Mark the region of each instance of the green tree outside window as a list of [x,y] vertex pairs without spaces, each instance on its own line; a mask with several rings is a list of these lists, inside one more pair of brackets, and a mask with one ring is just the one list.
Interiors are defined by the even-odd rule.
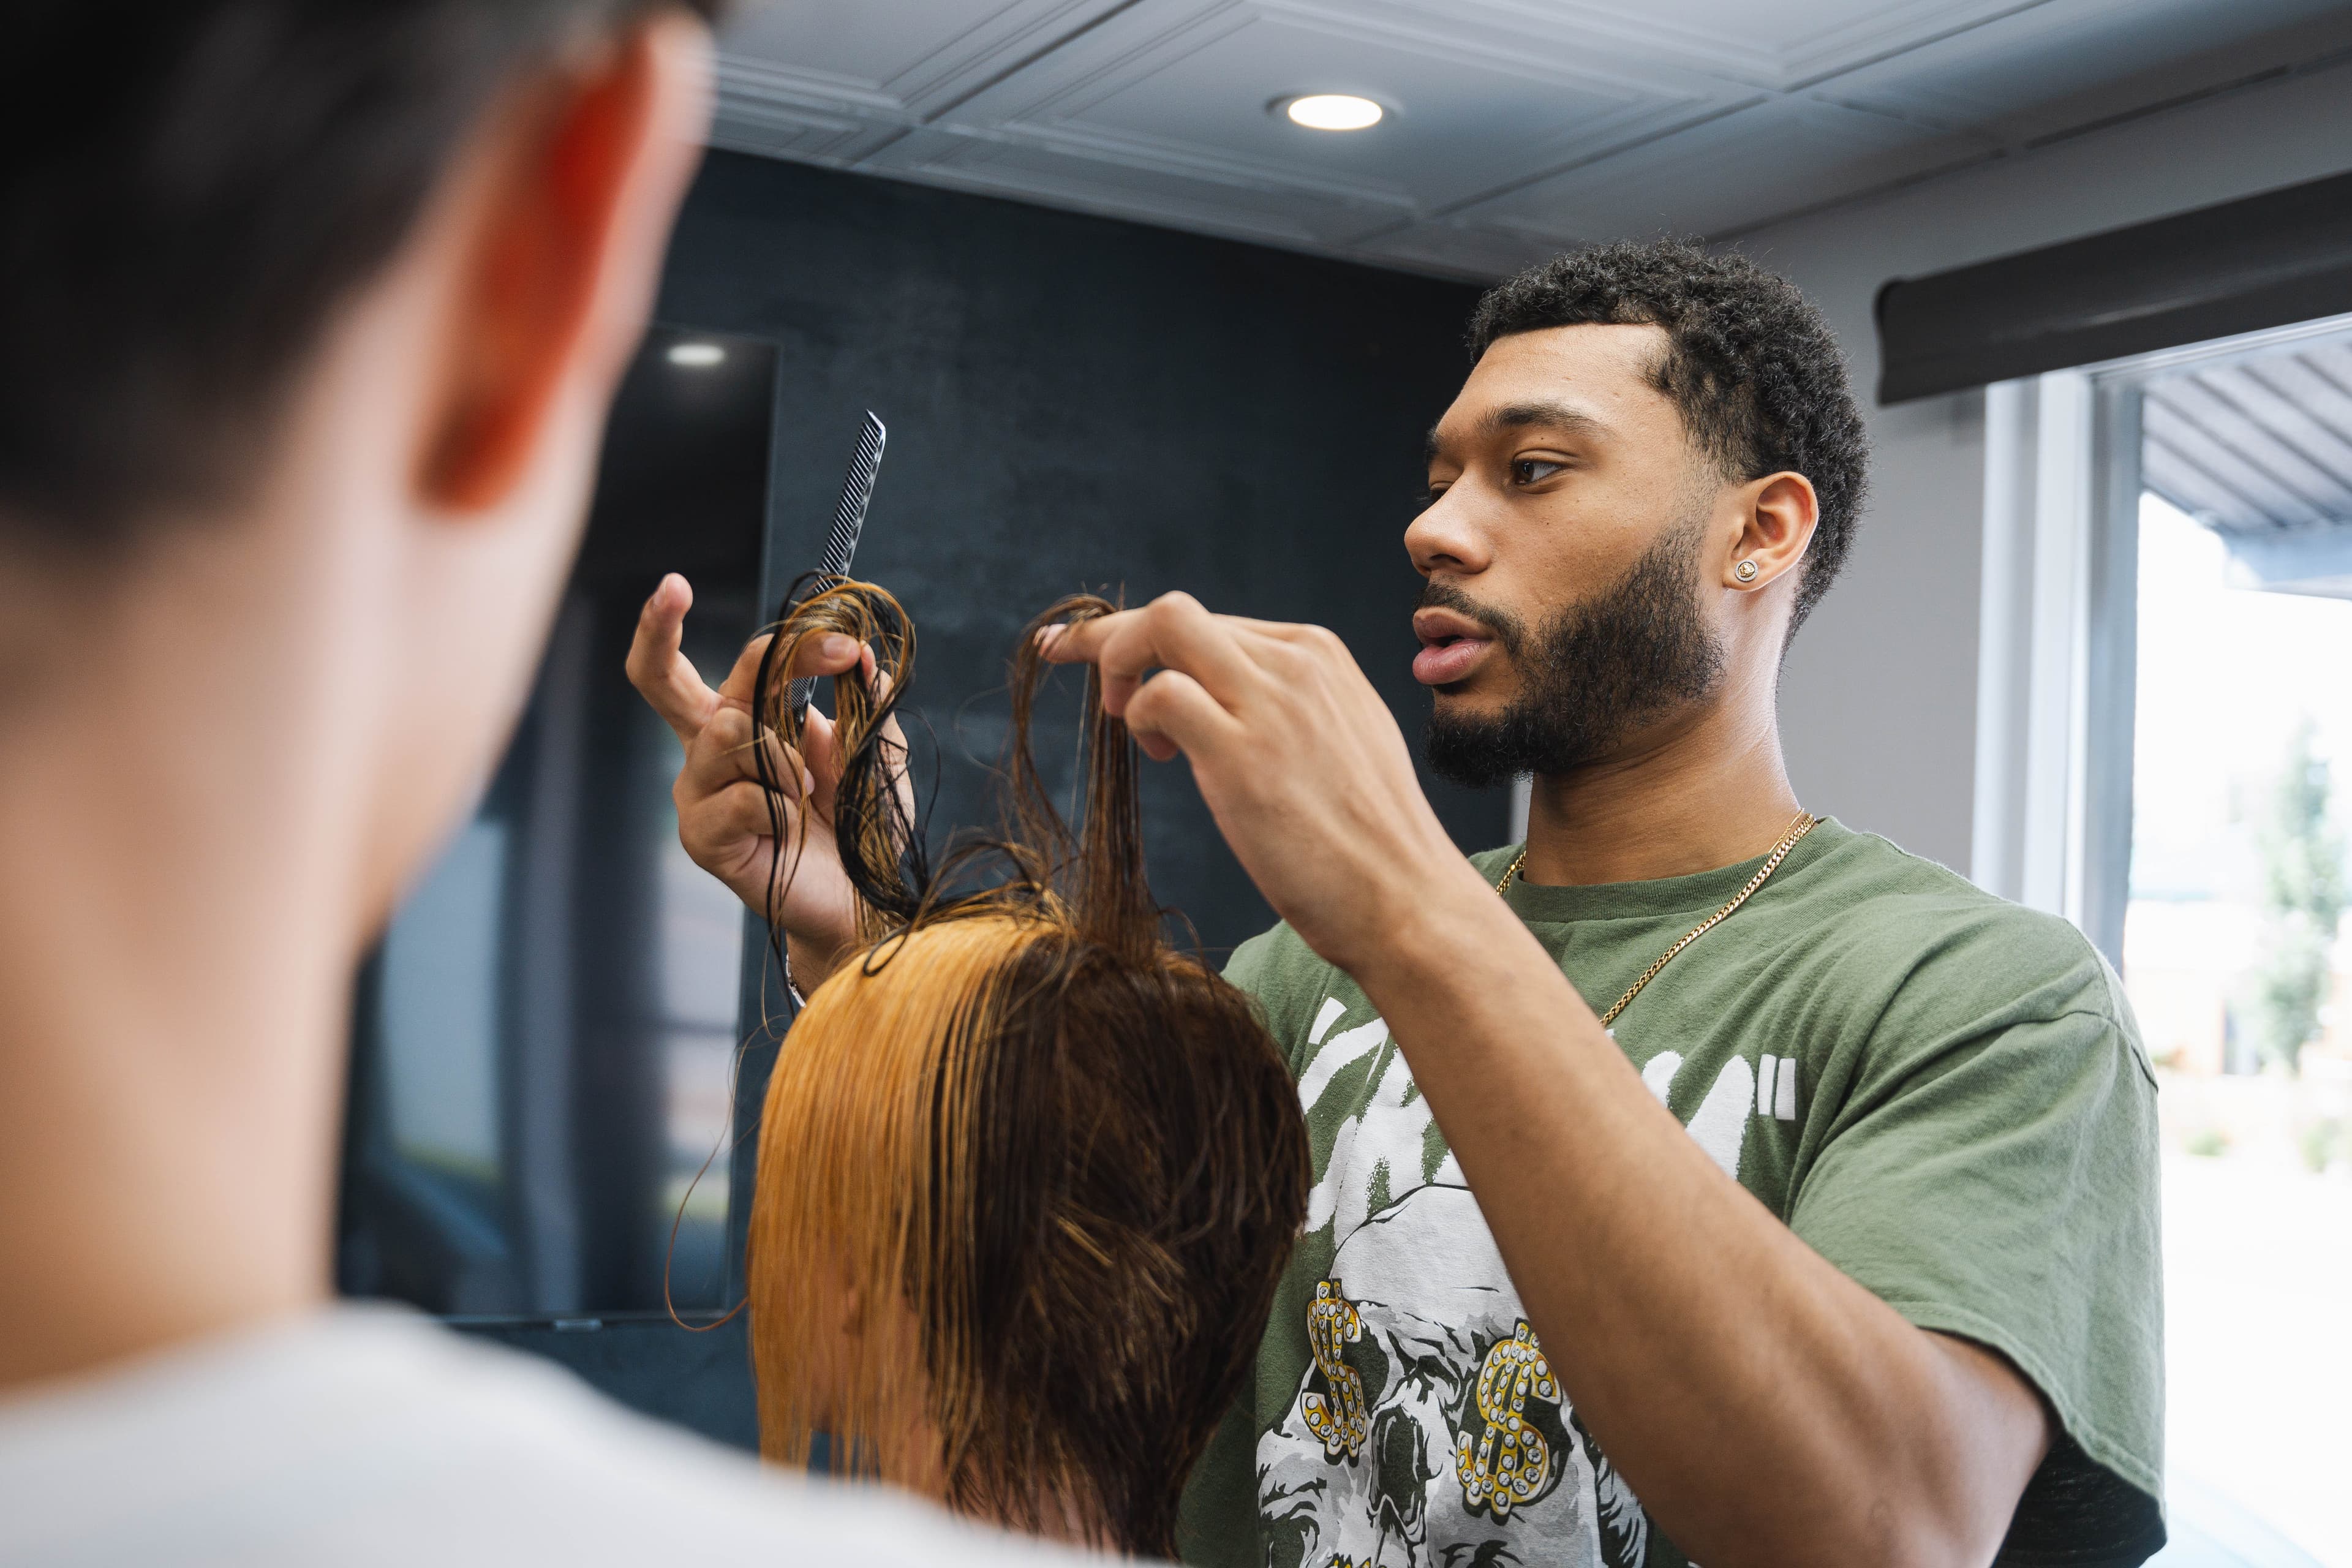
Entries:
[[2262,857],[2263,923],[2259,956],[2249,977],[2248,1020],[2252,1040],[2263,1058],[2295,1073],[2301,1050],[2321,1033],[2321,1008],[2326,1004],[2332,952],[2345,906],[2345,842],[2333,823],[2331,763],[2314,751],[2315,725],[2306,715],[2294,731],[2256,836]]

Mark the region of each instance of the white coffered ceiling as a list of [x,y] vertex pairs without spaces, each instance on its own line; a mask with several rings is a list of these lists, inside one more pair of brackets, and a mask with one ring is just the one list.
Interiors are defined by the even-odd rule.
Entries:
[[[1667,231],[1727,238],[1767,223],[2352,51],[2352,0],[749,0],[724,33],[715,145],[1426,270],[1484,278],[1576,241]],[[1295,127],[1268,106],[1301,92],[1360,93],[1391,111],[1372,130],[1339,135]]]

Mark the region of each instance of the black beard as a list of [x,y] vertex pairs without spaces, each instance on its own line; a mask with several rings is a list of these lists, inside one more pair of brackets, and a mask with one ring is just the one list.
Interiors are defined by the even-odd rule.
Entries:
[[1520,773],[1565,775],[1611,755],[1638,726],[1677,706],[1710,696],[1721,681],[1724,661],[1722,644],[1700,615],[1697,577],[1702,520],[1694,520],[1662,537],[1619,581],[1595,598],[1562,609],[1531,638],[1519,619],[1478,604],[1457,589],[1433,581],[1424,588],[1421,605],[1455,609],[1489,627],[1521,675],[1522,690],[1499,714],[1478,715],[1436,709],[1423,740],[1426,761],[1438,775],[1472,789],[1496,786]]

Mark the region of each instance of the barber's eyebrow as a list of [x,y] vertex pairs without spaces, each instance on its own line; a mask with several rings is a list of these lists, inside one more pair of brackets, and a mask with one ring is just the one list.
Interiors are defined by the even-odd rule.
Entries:
[[[1478,433],[1484,437],[1513,429],[1541,428],[1588,439],[1607,433],[1606,422],[1583,410],[1566,404],[1541,402],[1510,404],[1491,411],[1479,423]],[[1440,441],[1438,426],[1433,425],[1424,440],[1424,461],[1433,460],[1438,453]]]
[[1492,411],[1482,423],[1482,433],[1490,434],[1504,430],[1532,427],[1551,429],[1584,437],[1604,434],[1608,426],[1599,417],[1575,406],[1555,403],[1528,403],[1510,405]]

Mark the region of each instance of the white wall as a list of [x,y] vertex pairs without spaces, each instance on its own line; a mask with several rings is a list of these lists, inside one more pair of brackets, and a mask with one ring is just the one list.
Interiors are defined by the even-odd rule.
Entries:
[[1878,288],[1890,279],[1928,273],[2352,169],[2352,62],[2210,99],[1906,189],[1759,230],[1738,247],[1790,278],[1828,312],[1870,410],[1875,449],[1873,500],[1845,573],[1792,646],[1784,686],[1783,718],[1793,778],[1805,805],[1964,870],[1969,866],[1982,513],[1982,396],[1978,392],[1876,409],[1877,346],[1871,310]]

